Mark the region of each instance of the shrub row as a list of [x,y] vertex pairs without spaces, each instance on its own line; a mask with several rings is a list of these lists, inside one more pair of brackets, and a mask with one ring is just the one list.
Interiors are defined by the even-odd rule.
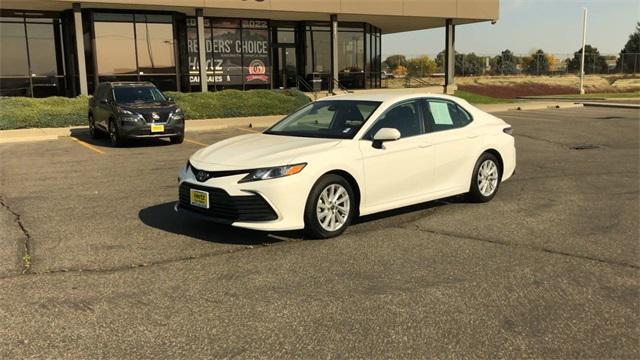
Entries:
[[[309,102],[309,98],[301,92],[293,90],[251,90],[247,91],[231,90],[203,93],[182,93],[172,92],[168,93],[185,112],[187,119],[201,119],[276,115],[287,114]],[[0,130],[27,128],[62,127],[83,125],[87,124],[88,102],[88,97],[67,98],[61,97],[54,97],[38,99],[19,97],[1,97],[0,102]]]

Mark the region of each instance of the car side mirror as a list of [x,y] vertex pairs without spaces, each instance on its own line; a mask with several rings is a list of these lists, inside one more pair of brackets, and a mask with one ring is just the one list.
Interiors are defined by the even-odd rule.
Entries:
[[105,98],[104,99],[100,99],[100,103],[103,104],[109,104],[109,100]]
[[174,102],[174,99],[172,97],[168,97],[166,98],[167,102]]
[[373,138],[373,148],[379,149],[383,148],[383,142],[396,141],[402,137],[400,131],[394,128],[382,128],[377,131]]

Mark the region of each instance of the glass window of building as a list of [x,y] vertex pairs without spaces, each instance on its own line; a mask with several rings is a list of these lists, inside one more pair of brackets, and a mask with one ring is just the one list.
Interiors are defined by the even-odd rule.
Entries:
[[136,74],[137,72],[134,30],[134,24],[126,22],[96,22],[94,24],[95,37],[97,70],[99,75],[107,75]]
[[138,55],[138,67],[141,74],[153,73],[162,74],[171,74],[175,73],[175,57],[173,28],[172,24],[164,24],[143,22],[145,23],[136,23],[136,44]]
[[0,96],[30,96],[39,97],[57,95],[63,95],[66,88],[65,84],[60,21],[51,14],[37,14],[44,17],[32,17],[16,10],[14,16],[0,17]]
[[97,65],[97,73],[99,81],[151,81],[162,90],[178,90],[177,81],[175,38],[172,15],[153,14],[94,13],[95,60]]

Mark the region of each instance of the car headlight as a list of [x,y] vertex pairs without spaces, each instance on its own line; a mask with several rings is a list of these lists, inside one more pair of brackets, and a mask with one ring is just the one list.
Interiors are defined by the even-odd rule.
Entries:
[[126,122],[144,122],[143,116],[139,114],[125,109],[119,109],[120,119],[121,121]]
[[180,121],[184,120],[184,115],[183,111],[179,108],[178,108],[170,115],[170,119],[173,120]]
[[269,168],[258,169],[252,170],[249,174],[239,181],[239,183],[243,183],[257,181],[279,178],[294,175],[299,173],[305,168],[307,164],[303,163],[304,164],[299,164],[282,166]]

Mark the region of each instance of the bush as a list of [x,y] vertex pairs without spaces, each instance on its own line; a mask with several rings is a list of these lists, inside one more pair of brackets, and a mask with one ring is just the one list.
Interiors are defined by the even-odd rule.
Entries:
[[[311,101],[303,92],[292,90],[251,90],[247,91],[231,90],[203,93],[168,93],[185,112],[187,119],[198,119],[240,117],[287,114]],[[38,99],[21,97],[0,97],[0,130],[27,128],[61,127],[87,125],[88,97],[67,98],[61,97],[54,97]]]
[[69,98],[61,97],[53,97],[40,99],[21,97],[0,97],[0,130],[24,128],[63,127],[79,125],[86,125],[87,119],[88,97]]

